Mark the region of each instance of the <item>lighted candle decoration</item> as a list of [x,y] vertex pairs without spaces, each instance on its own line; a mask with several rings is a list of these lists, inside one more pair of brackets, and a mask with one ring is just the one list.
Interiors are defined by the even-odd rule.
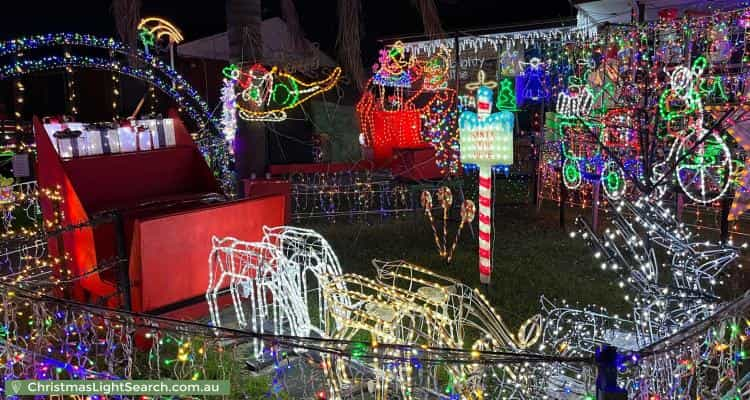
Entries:
[[486,81],[484,71],[479,70],[477,81],[466,85],[467,90],[476,90],[476,112],[466,110],[462,112],[459,118],[460,154],[461,163],[476,164],[479,168],[479,263],[480,279],[482,283],[489,284],[492,267],[491,260],[491,232],[492,212],[491,208],[492,178],[492,167],[496,165],[510,166],[513,162],[513,132],[514,116],[510,111],[504,110],[492,114],[492,107],[494,96],[493,89],[497,87],[497,81]]

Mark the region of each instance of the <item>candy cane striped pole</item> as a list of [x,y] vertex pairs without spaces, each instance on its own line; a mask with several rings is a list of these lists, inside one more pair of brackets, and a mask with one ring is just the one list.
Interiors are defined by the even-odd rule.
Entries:
[[492,212],[491,208],[492,184],[492,168],[488,165],[484,165],[479,167],[479,205],[478,209],[479,213],[479,262],[480,282],[484,284],[489,284],[492,269],[491,250],[491,234]]

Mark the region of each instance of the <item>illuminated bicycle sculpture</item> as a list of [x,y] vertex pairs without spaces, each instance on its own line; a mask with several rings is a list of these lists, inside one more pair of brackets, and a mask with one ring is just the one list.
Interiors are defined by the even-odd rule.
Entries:
[[657,185],[655,192],[657,197],[662,197],[667,191],[668,185],[664,184],[669,173],[673,170],[677,182],[685,195],[697,203],[708,204],[720,199],[729,189],[733,172],[733,162],[731,152],[725,141],[718,133],[706,130],[703,123],[704,110],[700,92],[700,87],[703,81],[701,77],[707,65],[706,57],[698,57],[691,68],[679,65],[669,75],[669,88],[663,92],[659,100],[659,110],[674,140],[664,161],[655,164],[653,168],[652,183]]

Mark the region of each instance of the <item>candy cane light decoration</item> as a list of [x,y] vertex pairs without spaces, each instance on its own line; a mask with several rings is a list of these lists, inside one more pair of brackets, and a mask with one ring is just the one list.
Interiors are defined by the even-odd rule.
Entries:
[[492,165],[511,165],[513,161],[513,130],[514,116],[510,111],[504,110],[492,114],[493,90],[498,86],[496,81],[485,81],[485,72],[480,69],[477,82],[473,82],[466,85],[467,90],[476,90],[476,112],[470,111],[462,112],[459,119],[459,130],[460,154],[461,162],[465,164],[476,164],[479,168],[479,260],[480,282],[489,284],[492,267],[491,260],[491,234],[492,212],[491,208],[492,182]]

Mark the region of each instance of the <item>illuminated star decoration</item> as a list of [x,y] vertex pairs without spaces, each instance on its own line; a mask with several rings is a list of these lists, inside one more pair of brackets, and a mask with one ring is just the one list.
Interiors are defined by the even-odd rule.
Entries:
[[154,36],[148,29],[142,28],[138,31],[139,38],[143,45],[146,49],[150,48],[154,46]]
[[163,38],[167,38],[170,44],[177,44],[183,41],[184,39],[179,29],[176,28],[173,24],[166,20],[158,17],[148,17],[142,19],[137,26],[142,41],[144,41],[144,31],[149,33],[150,39],[150,45],[153,46],[155,41]]

